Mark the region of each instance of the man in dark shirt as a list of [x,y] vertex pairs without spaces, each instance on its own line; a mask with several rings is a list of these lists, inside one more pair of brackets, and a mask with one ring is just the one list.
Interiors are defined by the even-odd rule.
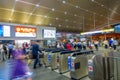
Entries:
[[39,51],[41,54],[41,51],[40,51],[38,43],[34,41],[32,41],[32,43],[31,48],[34,61],[34,65],[33,68],[35,69],[38,62],[40,67],[41,65],[39,59]]

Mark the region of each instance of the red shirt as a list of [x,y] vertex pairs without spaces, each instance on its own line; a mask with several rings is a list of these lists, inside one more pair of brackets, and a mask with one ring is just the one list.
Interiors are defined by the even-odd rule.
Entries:
[[72,46],[68,43],[67,42],[66,47],[68,50],[73,50]]

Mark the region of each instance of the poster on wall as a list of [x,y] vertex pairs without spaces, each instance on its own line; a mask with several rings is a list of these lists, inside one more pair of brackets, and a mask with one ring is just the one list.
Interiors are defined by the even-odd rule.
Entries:
[[34,27],[29,27],[19,26],[15,26],[15,37],[36,37],[36,28]]
[[10,26],[4,25],[0,25],[0,37],[10,37]]
[[44,29],[43,32],[43,37],[46,38],[56,38],[56,30],[52,30]]

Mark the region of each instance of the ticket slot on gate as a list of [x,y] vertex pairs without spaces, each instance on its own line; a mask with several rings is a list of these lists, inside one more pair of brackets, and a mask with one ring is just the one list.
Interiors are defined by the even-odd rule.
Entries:
[[78,63],[75,63],[75,70],[80,68],[80,62],[76,62]]

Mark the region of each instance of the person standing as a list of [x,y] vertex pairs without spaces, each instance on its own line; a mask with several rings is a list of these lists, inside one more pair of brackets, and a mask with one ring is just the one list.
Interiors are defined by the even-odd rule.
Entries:
[[12,54],[12,53],[14,46],[12,43],[9,43],[8,46],[9,51],[8,55],[8,59],[10,59],[10,57]]
[[39,50],[39,46],[37,42],[33,41],[32,42],[31,48],[34,61],[34,65],[33,68],[36,69],[37,62],[38,63],[40,67],[41,65],[39,59],[39,52],[42,53],[40,49]]
[[104,40],[103,43],[105,49],[108,49],[108,40]]
[[71,45],[69,39],[66,44],[66,49],[72,51],[73,49]]
[[113,47],[115,51],[118,45],[118,41],[115,39],[113,42]]
[[98,51],[98,47],[99,43],[96,39],[94,42],[95,49]]

